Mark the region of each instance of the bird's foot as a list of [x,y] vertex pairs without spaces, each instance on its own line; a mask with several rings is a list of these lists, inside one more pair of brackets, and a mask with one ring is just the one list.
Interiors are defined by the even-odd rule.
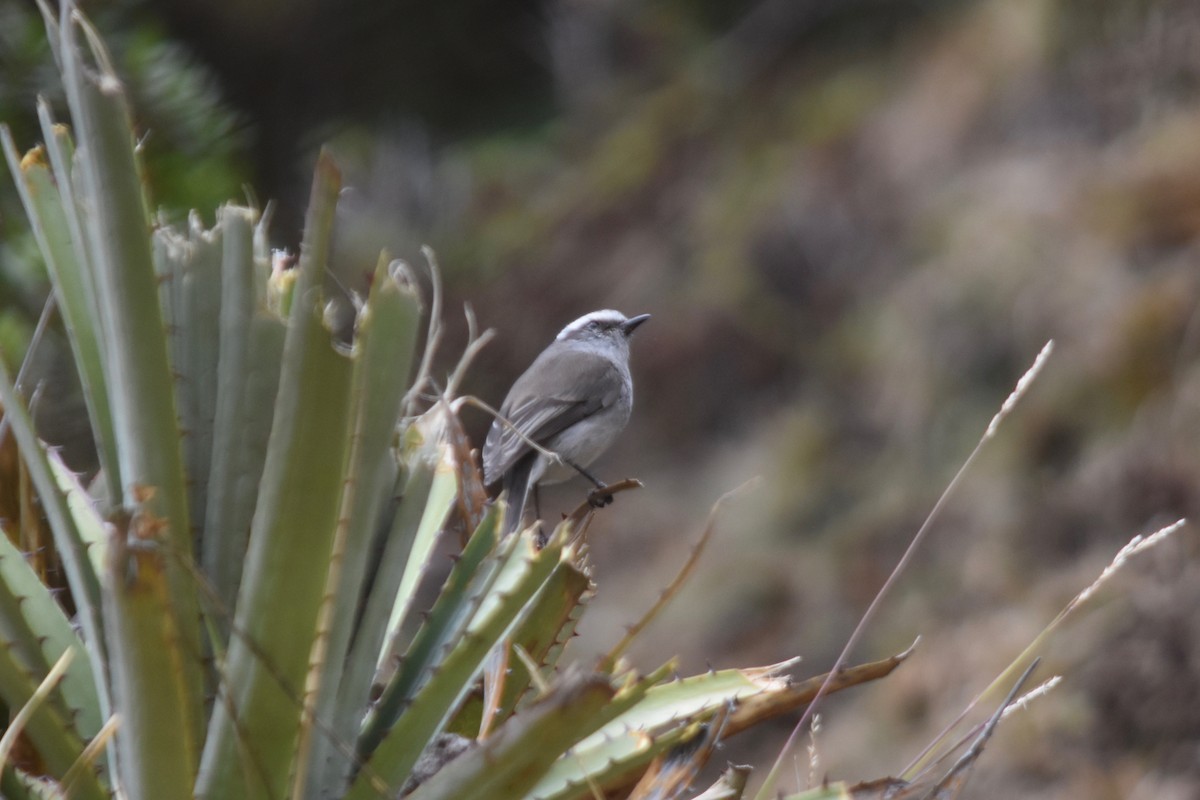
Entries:
[[600,484],[590,492],[587,498],[588,504],[593,508],[602,508],[613,502],[613,495],[609,490],[607,485]]

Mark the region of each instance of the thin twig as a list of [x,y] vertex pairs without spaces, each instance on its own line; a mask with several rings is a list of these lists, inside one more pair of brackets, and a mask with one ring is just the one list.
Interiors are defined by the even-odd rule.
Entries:
[[[643,488],[644,484],[638,479],[628,478],[606,485],[603,494],[612,495],[634,489]],[[564,522],[579,523],[590,517],[597,508],[589,500],[585,500],[575,510],[565,517]]]
[[444,393],[448,397],[453,397],[464,379],[468,368],[483,347],[494,338],[494,330],[488,329],[481,333],[477,332],[477,321],[472,307],[469,303],[464,305],[464,314],[467,322],[468,332],[467,344],[454,371],[449,375]]
[[757,477],[722,496],[712,506],[703,532],[693,547],[684,563],[671,581],[660,593],[656,601],[634,624],[627,626],[624,636],[601,661],[600,671],[606,672],[611,670],[635,639],[661,612],[664,607],[675,597],[694,569],[716,529],[716,522],[718,513],[725,502],[747,491],[760,481]]
[[479,409],[492,416],[494,420],[498,421],[516,435],[525,444],[535,451],[558,464],[564,463],[560,456],[555,452],[539,444],[523,432],[513,423],[492,406],[472,395],[455,398],[451,405],[452,409],[456,411],[463,405],[469,405]]
[[[441,339],[442,285],[439,267],[433,249],[423,245],[422,250],[428,265],[431,283],[431,302],[425,349],[414,381],[404,399],[404,416],[415,416],[415,403],[429,381],[434,357]],[[406,262],[398,260],[391,265],[393,269],[410,269]]]

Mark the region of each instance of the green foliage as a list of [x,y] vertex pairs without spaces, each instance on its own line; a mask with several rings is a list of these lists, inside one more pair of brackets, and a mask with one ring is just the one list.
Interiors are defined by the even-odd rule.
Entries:
[[[422,311],[416,279],[405,266],[380,258],[348,343],[330,330],[323,290],[341,175],[326,154],[318,162],[298,268],[273,272],[259,213],[250,208],[223,206],[208,229],[196,214],[180,229],[153,217],[125,93],[95,32],[76,12],[48,28],[62,68],[78,148],[44,105],[39,109],[44,143],[21,158],[6,128],[5,153],[65,317],[103,470],[87,489],[37,437],[23,398],[0,369],[0,395],[63,564],[79,630],[11,543],[0,545],[0,694],[37,759],[2,764],[5,793],[38,797],[56,786],[76,797],[351,797],[390,797],[428,777],[414,797],[576,798],[637,783],[655,759],[705,734],[707,722],[750,701],[794,709],[787,682],[772,670],[731,670],[672,681],[670,663],[644,677],[620,662],[601,669],[555,668],[593,588],[581,535],[593,511],[587,506],[557,526],[540,547],[533,531],[500,538],[502,503],[486,507],[451,395],[422,406],[429,375],[414,369]],[[467,530],[469,539],[428,615],[416,622],[414,601],[440,533]],[[449,768],[430,760],[446,741],[463,743]]]

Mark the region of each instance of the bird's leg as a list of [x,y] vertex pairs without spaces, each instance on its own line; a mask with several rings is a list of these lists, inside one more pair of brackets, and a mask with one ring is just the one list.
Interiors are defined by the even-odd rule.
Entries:
[[563,458],[563,461],[568,465],[573,468],[592,483],[596,487],[588,496],[588,501],[594,508],[600,508],[605,506],[612,502],[613,498],[612,494],[607,492],[608,486],[599,480],[578,464],[571,460]]
[[537,483],[532,488],[535,518],[540,520],[542,517],[540,510],[540,487]]

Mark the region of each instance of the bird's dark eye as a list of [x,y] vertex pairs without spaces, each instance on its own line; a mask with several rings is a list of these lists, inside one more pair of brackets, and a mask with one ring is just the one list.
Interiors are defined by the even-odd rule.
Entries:
[[587,326],[588,330],[596,331],[600,330],[601,326],[598,321],[592,320],[594,321],[589,322]]

